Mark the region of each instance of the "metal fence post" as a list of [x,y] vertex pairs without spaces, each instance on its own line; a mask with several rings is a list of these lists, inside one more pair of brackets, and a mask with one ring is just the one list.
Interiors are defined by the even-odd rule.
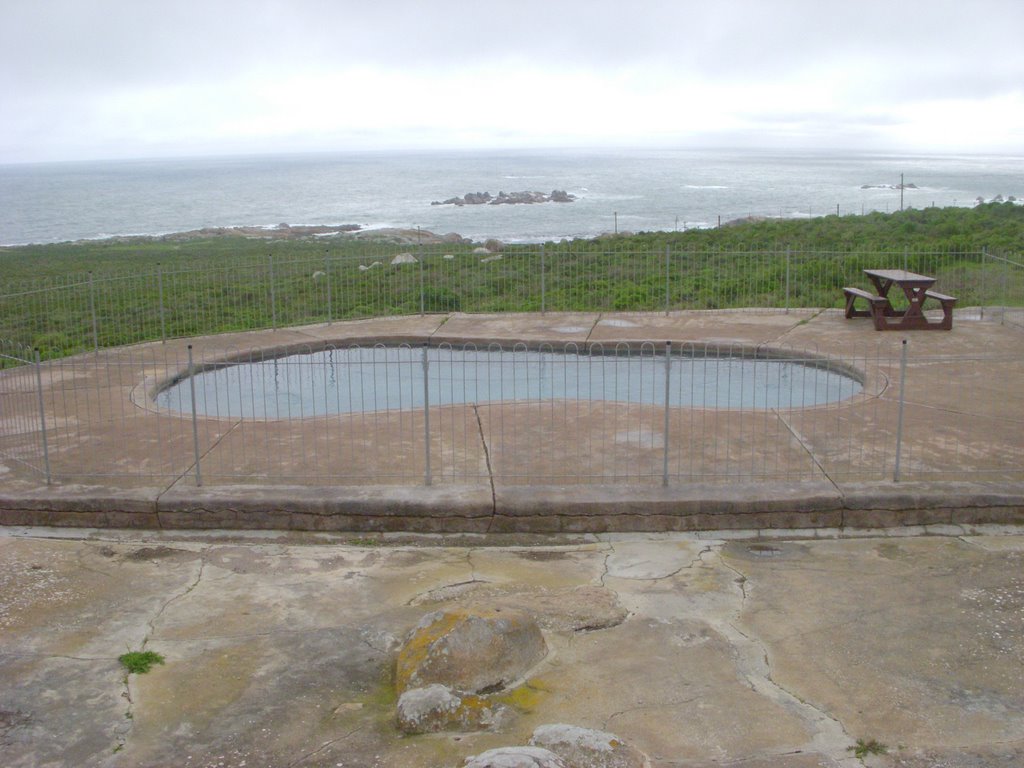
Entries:
[[546,286],[545,263],[545,248],[544,244],[541,244],[540,249],[540,268],[541,290],[541,313],[546,314]]
[[52,485],[51,471],[49,457],[43,392],[41,370],[41,358],[39,349],[37,347],[34,352],[37,392],[41,430],[46,483]]
[[430,429],[429,407],[430,403],[429,396],[429,373],[428,346],[425,344],[422,349],[423,388],[424,398],[424,407],[425,471],[424,482],[426,486],[430,486],[432,482],[431,472]]
[[669,440],[670,436],[669,432],[670,428],[670,378],[672,345],[671,341],[667,341],[665,349],[665,380],[664,403],[663,442],[663,472],[662,483],[663,487],[667,487],[669,483]]
[[787,246],[786,253],[786,269],[785,292],[785,310],[788,315],[790,308],[790,297],[791,275],[791,248]]
[[162,266],[158,263],[157,270],[159,301],[159,309],[161,336],[161,342],[165,344],[166,340],[165,308],[164,297],[164,290],[162,274]]
[[420,230],[417,226],[417,250],[419,266],[419,273],[420,313],[421,317],[425,315],[425,299],[424,276],[423,249]]
[[667,245],[665,251],[665,316],[669,316],[670,306],[670,261],[671,247]]
[[331,281],[330,264],[329,251],[325,251],[325,270],[326,290],[327,312],[327,323],[331,324],[333,319],[332,304]]
[[98,335],[98,326],[95,302],[95,291],[93,274],[90,270],[89,275],[89,298],[92,326],[92,330],[94,345],[94,351],[97,355],[99,350]]
[[198,436],[197,415],[196,397],[193,356],[193,348],[191,344],[187,346],[188,354],[188,370],[191,399],[191,415],[193,439],[195,470],[196,483],[198,487],[202,487],[202,480],[200,464],[200,453]]
[[907,359],[907,341],[905,338],[902,343],[900,370],[900,380],[896,439],[894,473],[893,479],[895,483],[900,481],[902,437],[905,399],[905,390]]
[[986,273],[988,268],[987,255],[987,246],[982,248],[982,264],[980,284],[981,284],[980,295],[980,319],[984,321],[985,313],[985,303],[987,298],[986,289]]
[[275,283],[273,256],[272,254],[268,254],[269,276],[269,283],[271,310],[272,322],[272,330],[276,330],[277,326],[276,306]]

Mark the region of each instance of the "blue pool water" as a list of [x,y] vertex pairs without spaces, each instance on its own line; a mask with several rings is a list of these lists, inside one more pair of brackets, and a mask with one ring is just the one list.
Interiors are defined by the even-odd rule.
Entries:
[[193,383],[197,413],[209,416],[263,419],[286,419],[371,411],[423,409],[424,403],[439,405],[558,400],[583,400],[664,405],[666,394],[671,407],[736,409],[801,408],[844,400],[862,391],[862,382],[817,360],[760,359],[674,354],[668,367],[664,356],[650,352],[625,355],[577,353],[573,351],[421,348],[399,347],[344,348],[208,368],[163,390],[155,397],[159,406],[191,413]]

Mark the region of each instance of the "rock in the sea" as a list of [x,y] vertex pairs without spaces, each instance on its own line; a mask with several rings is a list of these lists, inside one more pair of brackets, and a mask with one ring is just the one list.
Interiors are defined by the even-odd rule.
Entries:
[[557,755],[546,749],[535,747],[505,747],[490,750],[475,756],[467,758],[464,764],[464,768],[569,768]]
[[439,684],[433,684],[425,687],[406,690],[399,699],[397,706],[397,718],[399,729],[406,734],[431,733],[450,730],[468,731],[485,729],[496,724],[507,709],[480,696],[461,693]]
[[476,610],[453,609],[427,614],[412,632],[399,652],[396,667],[396,687],[399,692],[438,683],[460,691],[484,694],[502,690],[523,676],[547,655],[547,647],[537,622],[527,613],[510,609]]
[[610,733],[564,724],[549,724],[538,727],[534,732],[529,745],[544,748],[558,755],[564,762],[568,768],[650,768],[650,761],[644,753]]
[[391,265],[412,264],[417,263],[417,260],[412,253],[404,252],[405,253],[400,253],[393,257],[390,263]]

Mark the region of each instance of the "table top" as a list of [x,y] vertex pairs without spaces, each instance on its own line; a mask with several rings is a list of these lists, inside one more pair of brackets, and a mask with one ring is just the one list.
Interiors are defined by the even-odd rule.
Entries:
[[864,273],[870,276],[873,276],[883,280],[890,280],[897,283],[920,282],[935,282],[935,278],[903,270],[873,269],[865,269]]

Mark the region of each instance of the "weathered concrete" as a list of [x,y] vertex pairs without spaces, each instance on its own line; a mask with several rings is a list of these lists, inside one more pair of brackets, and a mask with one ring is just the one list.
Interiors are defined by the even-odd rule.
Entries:
[[[791,537],[753,538],[752,532],[547,537],[545,546],[514,546],[508,536],[475,537],[467,546],[443,545],[437,538],[270,532],[156,532],[6,528],[0,534],[0,763],[9,768],[50,765],[89,768],[256,768],[301,767],[458,768],[468,755],[525,744],[540,725],[558,723],[612,733],[649,756],[653,767],[857,768],[851,748],[859,739],[885,743],[889,754],[866,758],[868,766],[913,768],[1024,765],[1024,536],[1006,529],[944,527],[830,538]],[[551,652],[501,704],[510,714],[493,730],[402,737],[397,728],[393,670],[399,642],[426,612],[476,605],[529,610],[534,605]],[[622,608],[598,626],[586,626],[574,616],[573,593]],[[163,654],[165,662],[145,674],[124,675],[116,656],[143,648]],[[948,535],[913,536],[931,529]]]

